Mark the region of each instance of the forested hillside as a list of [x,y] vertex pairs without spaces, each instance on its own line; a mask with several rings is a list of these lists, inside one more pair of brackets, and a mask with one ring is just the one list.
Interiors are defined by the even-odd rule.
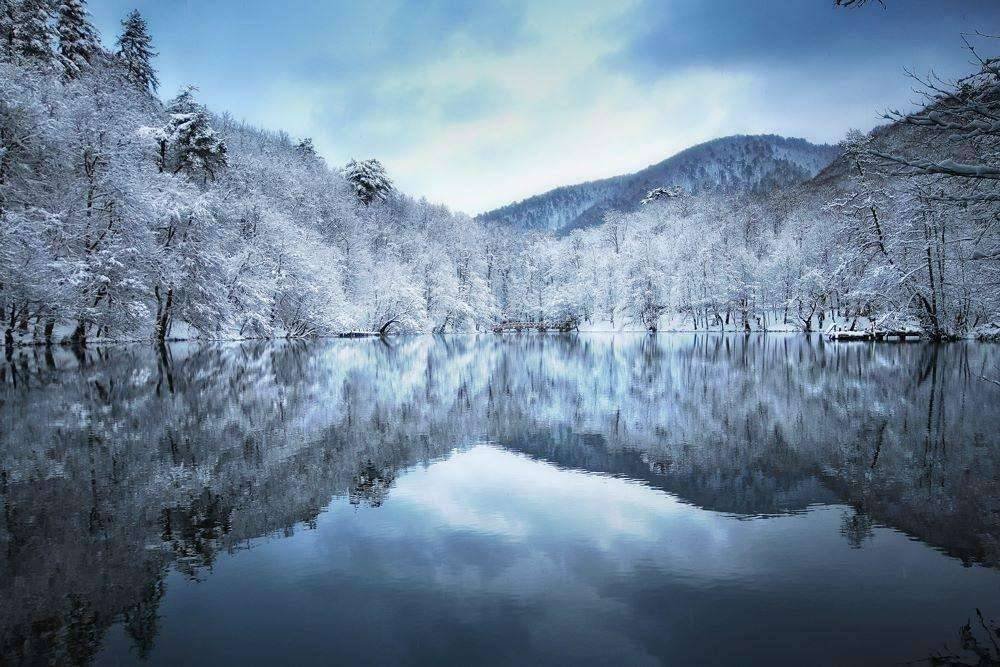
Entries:
[[771,135],[725,137],[694,146],[636,173],[561,188],[479,215],[478,220],[507,224],[522,229],[567,233],[572,230],[600,224],[609,210],[628,212],[636,210],[646,193],[665,184],[681,187],[692,194],[713,192],[723,194],[749,193],[762,194],[801,183],[813,177],[840,153],[836,146],[815,145],[801,139],[792,139]]
[[615,329],[640,323],[647,329],[670,328],[752,331],[775,329],[814,331],[835,326],[846,329],[918,329],[933,339],[996,334],[1000,321],[1000,199],[997,189],[1000,128],[985,115],[1000,117],[1000,62],[987,59],[979,73],[959,83],[958,92],[934,91],[926,108],[909,115],[888,113],[891,123],[868,134],[852,131],[843,143],[844,154],[809,183],[768,193],[692,194],[680,188],[656,189],[635,212],[609,212],[600,226],[575,232],[566,238],[540,238],[532,254],[548,264],[549,270],[529,282],[541,307],[528,313],[606,323]]
[[997,50],[996,38],[983,35],[967,43],[978,69],[957,81],[911,77],[925,104],[911,113],[886,111],[887,124],[869,133],[850,131],[840,148],[844,153],[814,178],[797,186],[760,191],[724,192],[684,188],[682,184],[661,183],[644,197],[605,213],[599,226],[575,231],[566,238],[539,237],[531,254],[537,268],[526,273],[528,316],[567,319],[614,329],[628,327],[755,331],[777,329],[808,331],[842,329],[918,330],[932,339],[997,335],[1000,330],[1000,120],[1000,59],[982,55],[982,50]]
[[95,338],[248,337],[324,334],[355,330],[393,332],[474,328],[495,319],[482,227],[466,217],[395,192],[377,161],[352,162],[345,170],[332,169],[314,152],[310,141],[252,127],[212,113],[198,103],[196,89],[183,90],[165,104],[158,99],[153,40],[138,12],[126,17],[112,53],[101,47],[81,0],[65,0],[54,13],[46,0],[3,2],[0,51],[0,305],[6,341],[86,340]]

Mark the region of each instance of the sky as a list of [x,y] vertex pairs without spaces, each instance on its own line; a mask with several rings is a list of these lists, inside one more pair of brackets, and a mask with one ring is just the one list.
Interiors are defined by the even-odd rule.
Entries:
[[[953,77],[970,71],[972,54],[963,46],[962,33],[1000,33],[1000,0],[887,0],[858,9],[837,9],[831,0],[371,0],[90,0],[88,6],[107,46],[113,45],[123,16],[135,7],[146,17],[157,50],[161,97],[169,99],[184,85],[193,84],[209,108],[297,138],[310,137],[331,167],[352,159],[379,158],[401,191],[474,214],[556,187],[638,170],[704,140],[735,134],[771,133],[837,143],[850,128],[871,129],[887,108],[908,108],[918,97],[904,71]],[[980,38],[987,53],[1000,49]]]

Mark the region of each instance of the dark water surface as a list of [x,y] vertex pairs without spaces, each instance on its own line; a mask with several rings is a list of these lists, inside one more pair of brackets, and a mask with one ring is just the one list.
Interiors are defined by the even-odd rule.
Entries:
[[0,369],[0,663],[113,664],[345,663],[886,664],[952,654],[971,661],[1000,656],[985,628],[1000,618],[1000,388],[979,377],[1000,375],[1000,347],[981,344],[828,344],[804,337],[594,336],[468,337],[173,346],[163,354],[143,345],[100,348],[76,356],[65,350],[23,349]]

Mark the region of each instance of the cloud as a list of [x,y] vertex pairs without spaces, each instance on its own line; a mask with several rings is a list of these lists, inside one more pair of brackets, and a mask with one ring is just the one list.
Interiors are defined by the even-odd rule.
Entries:
[[[727,0],[625,0],[621,2],[504,0],[486,3],[457,0],[346,2],[212,2],[145,0],[138,7],[148,18],[158,51],[163,93],[168,96],[185,83],[196,83],[209,106],[257,124],[314,139],[321,153],[334,165],[355,157],[380,157],[401,189],[474,213],[560,185],[636,170],[700,141],[733,133],[770,132],[836,142],[849,127],[871,128],[884,107],[905,105],[913,96],[902,70],[937,68],[949,76],[966,70],[968,55],[960,46],[960,31],[997,24],[1000,4],[985,0],[913,0],[889,2],[887,9],[837,10],[831,0],[800,0],[778,4]],[[131,2],[92,0],[91,9],[109,44]]]
[[896,67],[910,60],[923,61],[933,58],[953,61],[961,32],[994,23],[1000,16],[1000,6],[989,0],[956,0],[947,4],[937,0],[888,1],[884,9],[874,6],[854,10],[835,7],[833,0],[801,0],[776,6],[740,0],[717,0],[711,4],[694,0],[673,0],[669,4],[644,0],[634,13],[645,18],[621,29],[632,34],[616,57],[619,65],[630,73],[651,76],[689,66],[738,67],[802,67],[821,66],[830,72],[843,68],[866,68],[883,61],[892,61]]

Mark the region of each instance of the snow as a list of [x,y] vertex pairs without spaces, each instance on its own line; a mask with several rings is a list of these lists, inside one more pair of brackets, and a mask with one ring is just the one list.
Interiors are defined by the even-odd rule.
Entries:
[[[21,343],[50,340],[218,339],[492,331],[499,321],[578,323],[580,331],[808,331],[919,330],[937,338],[979,335],[1000,320],[1000,191],[1000,136],[962,115],[962,103],[908,118],[867,135],[853,131],[839,148],[774,136],[721,138],[695,147],[634,174],[559,189],[475,218],[397,192],[383,164],[377,159],[353,160],[340,169],[326,165],[307,138],[295,139],[214,114],[198,101],[197,89],[186,87],[164,107],[150,94],[156,84],[151,37],[139,13],[127,16],[116,57],[71,58],[80,69],[61,70],[56,52],[27,48],[0,59],[0,160],[5,171],[0,190],[0,312],[5,337]],[[68,47],[84,46],[89,28],[80,4],[67,0],[63,31]],[[963,140],[976,136],[978,154],[947,142],[959,126]],[[45,20],[25,32],[49,41]],[[947,136],[928,143],[926,135],[946,128]],[[835,158],[821,179],[807,180]],[[995,96],[974,103],[998,106]],[[32,0],[24,8],[45,8]]]

